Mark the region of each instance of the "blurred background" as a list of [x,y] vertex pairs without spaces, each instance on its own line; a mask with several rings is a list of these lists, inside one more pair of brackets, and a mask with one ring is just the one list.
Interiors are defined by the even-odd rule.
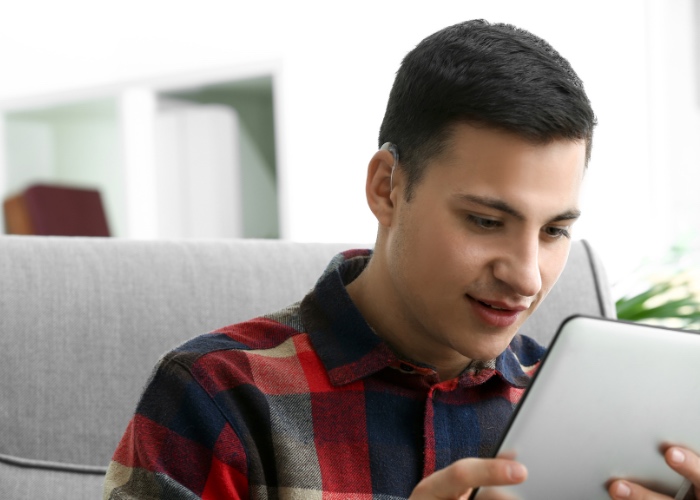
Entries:
[[700,240],[700,0],[592,0],[577,3],[552,0],[501,0],[417,2],[384,0],[370,2],[174,0],[27,0],[0,3],[0,196],[12,200],[37,184],[98,191],[109,235],[128,238],[246,237],[373,243],[377,225],[364,200],[365,166],[377,147],[377,134],[394,75],[403,56],[426,36],[443,27],[474,17],[519,25],[546,39],[568,59],[582,78],[599,121],[582,206],[584,215],[575,228],[575,237],[588,239],[599,253],[619,296],[632,293],[639,280],[629,278],[665,266],[691,274],[697,266]]

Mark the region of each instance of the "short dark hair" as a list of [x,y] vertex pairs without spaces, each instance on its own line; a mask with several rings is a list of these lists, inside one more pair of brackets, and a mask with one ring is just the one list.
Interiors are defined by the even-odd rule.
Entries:
[[483,20],[472,20],[445,28],[423,40],[403,59],[392,88],[379,135],[379,146],[389,141],[397,146],[401,166],[407,174],[406,199],[410,199],[413,187],[419,181],[428,162],[443,152],[455,123],[470,123],[509,131],[535,143],[545,143],[557,139],[586,140],[586,165],[590,157],[593,131],[596,119],[582,82],[567,61],[545,41],[529,32],[508,24],[491,24]]

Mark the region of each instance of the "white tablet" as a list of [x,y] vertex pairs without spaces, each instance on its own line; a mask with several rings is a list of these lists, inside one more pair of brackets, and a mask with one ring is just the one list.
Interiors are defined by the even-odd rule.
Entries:
[[[610,499],[606,489],[613,477],[629,479],[675,497],[682,488],[684,479],[667,466],[660,451],[670,444],[682,445],[700,453],[700,334],[606,319],[577,316],[568,319],[561,326],[532,382],[515,411],[496,454],[511,453],[528,468],[528,480],[520,485],[498,488],[504,498],[535,499]],[[485,498],[488,488],[483,488],[471,498]]]

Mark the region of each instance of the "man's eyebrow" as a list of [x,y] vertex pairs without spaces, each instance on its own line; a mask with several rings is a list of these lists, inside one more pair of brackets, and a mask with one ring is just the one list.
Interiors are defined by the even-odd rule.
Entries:
[[[519,211],[501,199],[484,196],[473,195],[469,194],[459,194],[458,198],[468,201],[493,209],[503,212],[514,217],[519,220],[525,220],[525,216]],[[549,223],[577,219],[581,216],[581,211],[577,209],[573,209],[560,213],[549,220]]]
[[549,222],[555,222],[578,219],[581,215],[581,211],[579,209],[566,211],[552,218]]

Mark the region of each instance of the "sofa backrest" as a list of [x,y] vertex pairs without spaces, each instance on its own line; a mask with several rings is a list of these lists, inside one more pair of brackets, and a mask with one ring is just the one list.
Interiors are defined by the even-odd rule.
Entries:
[[[97,472],[107,465],[153,366],[164,352],[196,335],[284,307],[301,298],[311,288],[333,255],[350,245],[300,243],[254,240],[192,241],[140,241],[97,238],[32,237],[0,236],[0,399],[0,463],[50,467],[53,463],[92,467]],[[602,269],[585,242],[575,242],[567,268],[553,292],[522,330],[546,345],[563,319],[574,313],[615,316]]]

